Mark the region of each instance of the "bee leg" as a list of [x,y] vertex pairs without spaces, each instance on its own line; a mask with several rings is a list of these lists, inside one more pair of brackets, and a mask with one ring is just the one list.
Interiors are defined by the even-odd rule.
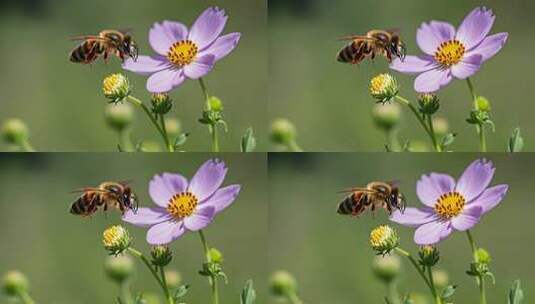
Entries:
[[105,50],[103,57],[105,64],[109,63],[108,62],[108,54],[110,54],[106,51]]

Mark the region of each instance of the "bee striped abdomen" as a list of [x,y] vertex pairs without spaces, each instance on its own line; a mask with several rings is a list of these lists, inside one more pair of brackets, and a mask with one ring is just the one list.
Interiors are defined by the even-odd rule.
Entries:
[[347,197],[339,204],[337,212],[340,214],[357,216],[363,212],[366,206],[365,202],[366,198],[365,194],[361,192],[356,192]]
[[353,62],[355,58],[359,52],[361,47],[361,45],[356,43],[357,42],[353,42],[349,44],[346,47],[342,48],[338,54],[337,59],[340,62],[349,63]]
[[98,42],[94,40],[87,40],[71,51],[70,57],[70,61],[77,63],[83,63],[87,64],[93,62],[102,51],[100,46]]
[[97,208],[97,204],[100,200],[96,192],[86,192],[77,199],[71,206],[70,213],[77,215],[86,215],[84,216],[90,215],[95,212]]

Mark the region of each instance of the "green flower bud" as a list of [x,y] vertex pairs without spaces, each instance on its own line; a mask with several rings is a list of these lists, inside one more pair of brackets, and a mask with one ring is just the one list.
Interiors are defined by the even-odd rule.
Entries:
[[485,112],[490,112],[491,110],[491,106],[490,101],[486,98],[482,96],[478,96],[476,99],[476,105],[478,110]]
[[478,248],[476,252],[477,261],[480,263],[488,265],[489,264],[490,264],[492,259],[488,251],[483,248]]
[[212,111],[217,112],[222,112],[223,110],[223,105],[222,101],[218,98],[214,96],[210,96],[208,100],[209,109]]
[[426,296],[423,294],[415,292],[411,292],[408,296],[408,299],[412,302],[407,302],[405,303],[418,304],[427,304],[429,303]]
[[278,144],[285,145],[291,142],[295,141],[297,133],[296,129],[292,123],[288,120],[283,118],[278,118],[272,122],[271,129],[271,139],[274,143]]
[[431,115],[435,113],[439,110],[440,106],[439,97],[435,94],[421,94],[418,99],[419,109],[420,107],[420,112],[427,115]]
[[378,128],[387,131],[391,130],[399,123],[401,115],[401,109],[400,105],[395,103],[389,104],[378,104],[373,107],[372,114],[375,123]]
[[109,256],[106,260],[104,266],[105,271],[109,278],[118,284],[121,284],[131,276],[135,270],[134,263],[131,257],[127,255],[121,255],[119,256]]
[[377,278],[387,283],[388,283],[395,279],[400,272],[401,266],[401,262],[398,256],[394,255],[389,255],[385,256],[376,256],[373,262],[372,267],[373,271]]
[[436,247],[427,245],[428,246],[422,246],[419,251],[420,263],[422,266],[431,267],[437,264],[440,258],[439,252],[437,248]]
[[399,86],[396,80],[392,75],[388,74],[381,74],[371,79],[369,90],[371,96],[379,102],[385,103],[390,101],[396,97],[399,91]]
[[151,254],[152,260],[152,264],[156,266],[163,267],[167,266],[172,260],[172,253],[168,246],[158,245],[160,246],[156,246],[152,247]]
[[446,135],[449,131],[449,124],[447,120],[445,118],[441,117],[434,117],[432,121],[435,133],[438,137],[442,137]]
[[131,105],[126,103],[124,104],[111,104],[106,107],[105,114],[106,121],[109,126],[113,129],[117,131],[122,131],[130,125],[134,118],[134,112]]
[[138,303],[149,304],[161,304],[159,296],[153,293],[149,292],[146,292],[141,295],[142,302],[138,302]]
[[221,264],[223,261],[223,255],[218,249],[214,248],[210,248],[208,255],[209,255],[210,259],[213,263]]
[[165,270],[166,280],[166,281],[168,288],[172,289],[174,288],[178,288],[182,282],[182,278],[179,272],[172,270],[167,270],[166,272]]
[[105,249],[109,251],[113,255],[118,255],[125,250],[129,248],[132,240],[128,232],[124,227],[118,225],[116,226],[112,226],[107,229],[103,232],[103,237],[102,241]]
[[377,252],[378,255],[385,255],[389,253],[396,248],[399,244],[399,238],[396,230],[387,225],[382,225],[371,231],[370,236],[370,244],[373,250]]
[[113,74],[107,77],[103,81],[103,90],[104,96],[110,100],[110,102],[116,103],[122,101],[131,94],[131,88],[127,77],[120,73],[116,73],[118,74]]
[[177,137],[181,132],[181,125],[180,120],[179,120],[175,118],[167,117],[169,118],[165,118],[165,123],[167,134],[172,138]]
[[169,95],[165,93],[156,93],[158,94],[153,94],[151,99],[152,109],[153,113],[163,115],[168,113],[171,109],[173,105],[173,102]]
[[29,284],[28,280],[24,274],[20,272],[15,270],[16,271],[10,271],[5,274],[2,281],[2,286],[5,293],[10,296],[16,296],[28,292]]
[[433,269],[432,272],[436,288],[441,289],[442,289],[448,286],[449,284],[449,277],[448,273],[444,270],[440,269]]
[[276,296],[284,296],[295,293],[297,289],[297,283],[294,277],[288,272],[283,270],[280,270],[273,273],[270,279],[270,289],[272,293]]
[[21,120],[16,118],[10,118],[3,123],[2,130],[2,134],[6,142],[12,144],[18,144],[25,141],[29,139],[29,132],[28,128],[25,123]]

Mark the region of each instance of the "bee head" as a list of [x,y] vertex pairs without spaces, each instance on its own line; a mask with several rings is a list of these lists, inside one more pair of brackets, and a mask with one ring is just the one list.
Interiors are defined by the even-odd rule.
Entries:
[[137,45],[133,39],[129,35],[125,37],[122,47],[122,51],[130,57],[135,61],[137,61],[139,50]]
[[406,207],[406,203],[405,198],[403,194],[397,191],[392,191],[392,192],[389,199],[392,206],[397,209],[402,213],[404,212]]
[[398,36],[395,36],[391,41],[389,48],[391,49],[389,50],[403,62],[406,56],[406,48],[404,44],[399,38]]

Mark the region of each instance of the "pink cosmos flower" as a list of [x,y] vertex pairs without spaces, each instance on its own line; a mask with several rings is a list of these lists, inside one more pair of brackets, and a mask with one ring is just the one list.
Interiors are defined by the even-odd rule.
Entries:
[[169,91],[183,83],[187,79],[198,79],[209,73],[217,61],[228,55],[237,45],[241,36],[240,32],[220,36],[226,24],[228,17],[223,10],[216,7],[212,7],[205,10],[195,21],[190,30],[182,23],[171,21],[165,21],[154,24],[149,33],[149,43],[157,54],[153,56],[139,56],[138,60],[127,59],[123,65],[124,69],[143,75],[152,75],[148,78],[146,86],[148,91],[155,93],[163,93]]
[[149,184],[149,193],[156,206],[149,208],[139,208],[135,214],[131,209],[123,215],[123,221],[142,227],[151,227],[147,233],[147,243],[154,245],[167,244],[180,237],[187,231],[197,231],[203,229],[211,223],[217,214],[232,204],[240,191],[240,185],[231,185],[220,189],[228,169],[222,161],[215,159],[206,162],[200,167],[189,183],[186,178],[179,174],[165,173],[161,175],[155,175]]
[[414,235],[414,242],[420,245],[430,245],[440,242],[449,236],[454,230],[463,231],[470,229],[478,223],[483,215],[497,206],[502,200],[508,189],[508,185],[499,185],[488,188],[495,171],[492,162],[483,159],[472,162],[463,173],[457,182],[449,175],[437,173],[432,173],[428,175],[423,175],[417,183],[417,196],[425,206],[419,209],[415,208],[407,208],[403,213],[396,211],[392,214],[390,220],[405,226],[417,228]]
[[434,21],[422,24],[417,32],[417,44],[425,54],[418,56],[407,56],[403,62],[397,58],[389,68],[403,73],[414,75],[419,74],[415,80],[414,87],[417,92],[426,93],[435,92],[447,85],[455,78],[460,79],[465,79],[475,74],[484,62],[497,54],[504,45],[508,37],[508,33],[500,33],[488,36],[496,17],[491,10],[484,7],[475,9],[467,15],[456,31],[453,25],[446,22]]

